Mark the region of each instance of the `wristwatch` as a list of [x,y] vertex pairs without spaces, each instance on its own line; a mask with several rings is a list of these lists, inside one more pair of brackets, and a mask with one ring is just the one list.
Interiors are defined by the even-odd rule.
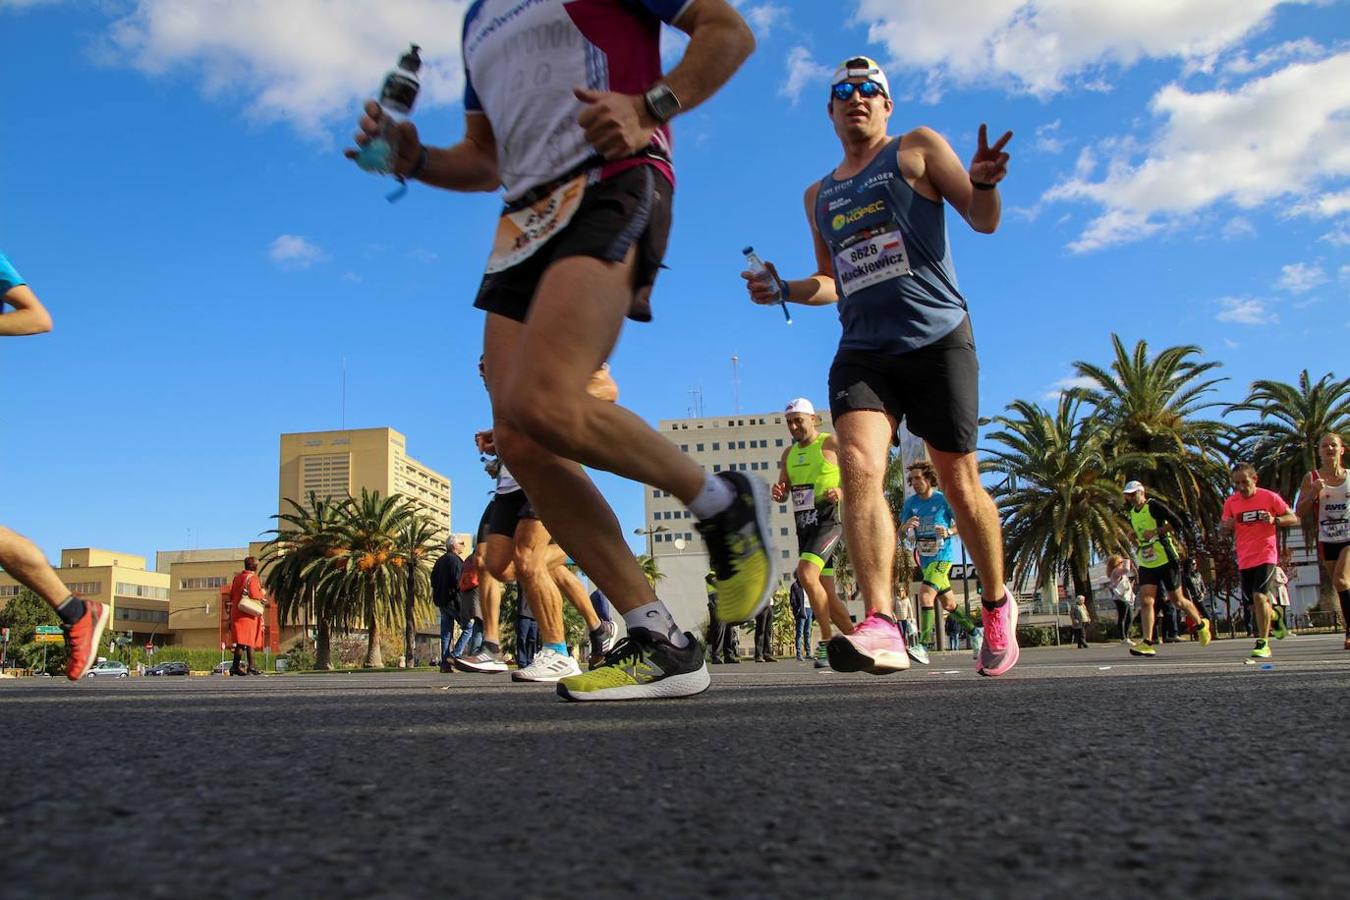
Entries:
[[660,83],[649,90],[642,96],[649,112],[659,123],[664,124],[682,110],[682,105],[672,89],[666,83]]

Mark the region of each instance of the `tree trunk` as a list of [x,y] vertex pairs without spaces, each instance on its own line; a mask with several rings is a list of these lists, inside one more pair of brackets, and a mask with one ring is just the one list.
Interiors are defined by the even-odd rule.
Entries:
[[407,668],[412,668],[414,664],[414,648],[415,634],[414,623],[415,579],[410,555],[409,562],[410,566],[405,603],[405,660]]
[[367,653],[362,666],[366,668],[383,668],[384,664],[379,640],[378,627],[373,604],[367,615],[368,644]]
[[331,625],[327,615],[318,616],[315,655],[315,669],[320,670],[329,670],[333,669],[331,647]]

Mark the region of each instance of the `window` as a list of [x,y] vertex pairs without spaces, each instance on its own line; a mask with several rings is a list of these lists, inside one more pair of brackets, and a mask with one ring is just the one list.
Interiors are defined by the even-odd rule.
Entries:
[[116,582],[115,586],[117,595],[131,597],[159,599],[165,600],[169,599],[169,592],[167,588],[155,587],[130,583]]
[[722,470],[722,466],[719,464],[714,464],[713,466],[713,470],[716,474],[716,472],[720,472]]
[[223,576],[210,576],[208,577],[200,577],[184,578],[180,579],[180,590],[197,590],[222,587],[230,580]]
[[782,558],[787,559],[790,555],[789,550],[785,549],[781,551]]
[[102,587],[102,582],[94,582],[67,583],[67,587],[71,593],[84,596],[95,595],[101,593]]
[[720,451],[720,442],[712,442],[712,451]]
[[683,452],[687,453],[688,451],[688,445],[686,444],[681,444],[679,449]]
[[661,495],[661,491],[657,489],[653,489],[652,494],[653,498],[659,498]]
[[787,514],[787,507],[784,503],[779,506],[779,512],[783,514]]
[[787,527],[780,527],[780,536],[787,536],[789,531]]
[[696,452],[704,452],[704,444],[699,442],[696,446]]
[[784,447],[784,439],[778,437],[775,444],[776,447]]
[[0,597],[16,597],[22,590],[21,586],[17,585],[0,585]]

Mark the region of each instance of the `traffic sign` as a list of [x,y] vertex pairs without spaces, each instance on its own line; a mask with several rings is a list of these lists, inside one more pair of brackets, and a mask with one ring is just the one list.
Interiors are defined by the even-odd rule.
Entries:
[[40,644],[59,644],[64,642],[64,635],[59,633],[55,634],[47,633],[40,633],[34,635],[34,642]]
[[35,628],[35,634],[58,635],[62,634],[62,630],[61,626],[44,625],[40,625]]

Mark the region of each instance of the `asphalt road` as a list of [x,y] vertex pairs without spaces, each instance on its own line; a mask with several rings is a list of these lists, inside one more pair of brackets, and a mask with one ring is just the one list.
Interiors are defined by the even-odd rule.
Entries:
[[823,672],[795,662],[714,667],[711,692],[693,700],[621,704],[564,704],[545,686],[512,685],[504,676],[390,674],[60,682],[34,679],[0,682],[0,897],[504,897],[564,896],[741,897],[1350,897],[1350,656],[1336,636],[1303,636],[1277,645],[1271,670],[1242,664],[1247,642],[1168,645],[1158,660],[1131,660],[1119,646],[1024,651],[1022,665],[1004,679],[978,679],[966,653],[939,655],[931,666],[884,678]]

